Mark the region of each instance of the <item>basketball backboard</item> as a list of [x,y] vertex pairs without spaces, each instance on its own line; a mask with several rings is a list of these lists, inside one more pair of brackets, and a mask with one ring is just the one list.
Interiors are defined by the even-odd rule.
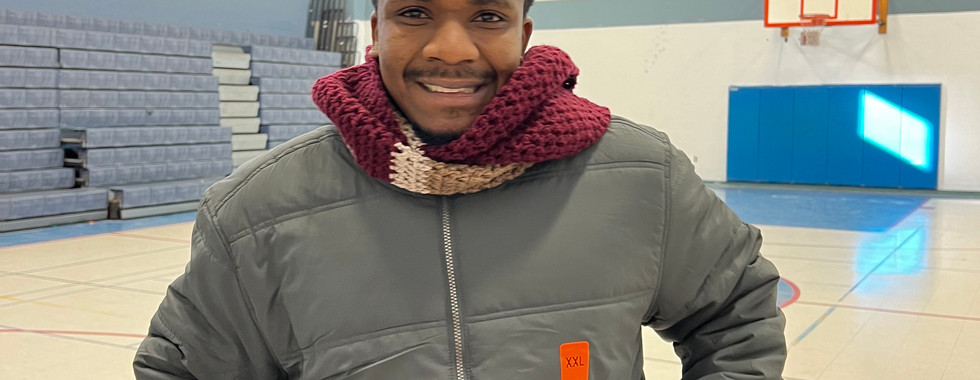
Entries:
[[782,28],[804,26],[800,15],[824,14],[829,16],[826,22],[827,26],[840,25],[860,25],[877,23],[878,7],[878,0],[765,0],[765,26]]

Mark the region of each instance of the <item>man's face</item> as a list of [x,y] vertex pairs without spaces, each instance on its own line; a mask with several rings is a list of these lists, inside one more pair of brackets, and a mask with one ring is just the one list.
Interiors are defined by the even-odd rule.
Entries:
[[523,0],[379,0],[377,11],[372,17],[373,48],[371,54],[379,58],[381,75],[386,89],[405,116],[427,132],[438,135],[460,135],[469,127],[519,66],[532,31],[532,21],[523,14]]

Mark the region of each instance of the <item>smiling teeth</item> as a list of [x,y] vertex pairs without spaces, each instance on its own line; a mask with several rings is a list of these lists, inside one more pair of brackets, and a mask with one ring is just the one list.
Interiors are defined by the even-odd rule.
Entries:
[[475,93],[476,89],[475,87],[458,88],[458,89],[447,88],[439,86],[427,84],[422,84],[425,88],[432,92],[440,93],[455,94],[471,94]]

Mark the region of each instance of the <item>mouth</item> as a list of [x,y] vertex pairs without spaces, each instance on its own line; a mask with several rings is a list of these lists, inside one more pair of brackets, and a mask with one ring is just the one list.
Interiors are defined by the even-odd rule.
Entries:
[[428,92],[438,94],[448,94],[450,95],[455,94],[468,95],[476,93],[485,86],[484,84],[472,85],[438,85],[427,83],[418,82],[421,88]]

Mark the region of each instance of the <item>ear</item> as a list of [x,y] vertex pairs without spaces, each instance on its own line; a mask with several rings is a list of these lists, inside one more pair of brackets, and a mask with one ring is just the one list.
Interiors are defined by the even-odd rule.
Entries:
[[371,57],[375,58],[379,58],[379,53],[380,45],[379,47],[378,28],[378,18],[377,11],[373,11],[371,15],[370,22],[371,20],[372,42],[372,46],[370,52],[368,53]]
[[524,21],[523,28],[523,51],[526,51],[533,31],[533,19],[527,16]]

